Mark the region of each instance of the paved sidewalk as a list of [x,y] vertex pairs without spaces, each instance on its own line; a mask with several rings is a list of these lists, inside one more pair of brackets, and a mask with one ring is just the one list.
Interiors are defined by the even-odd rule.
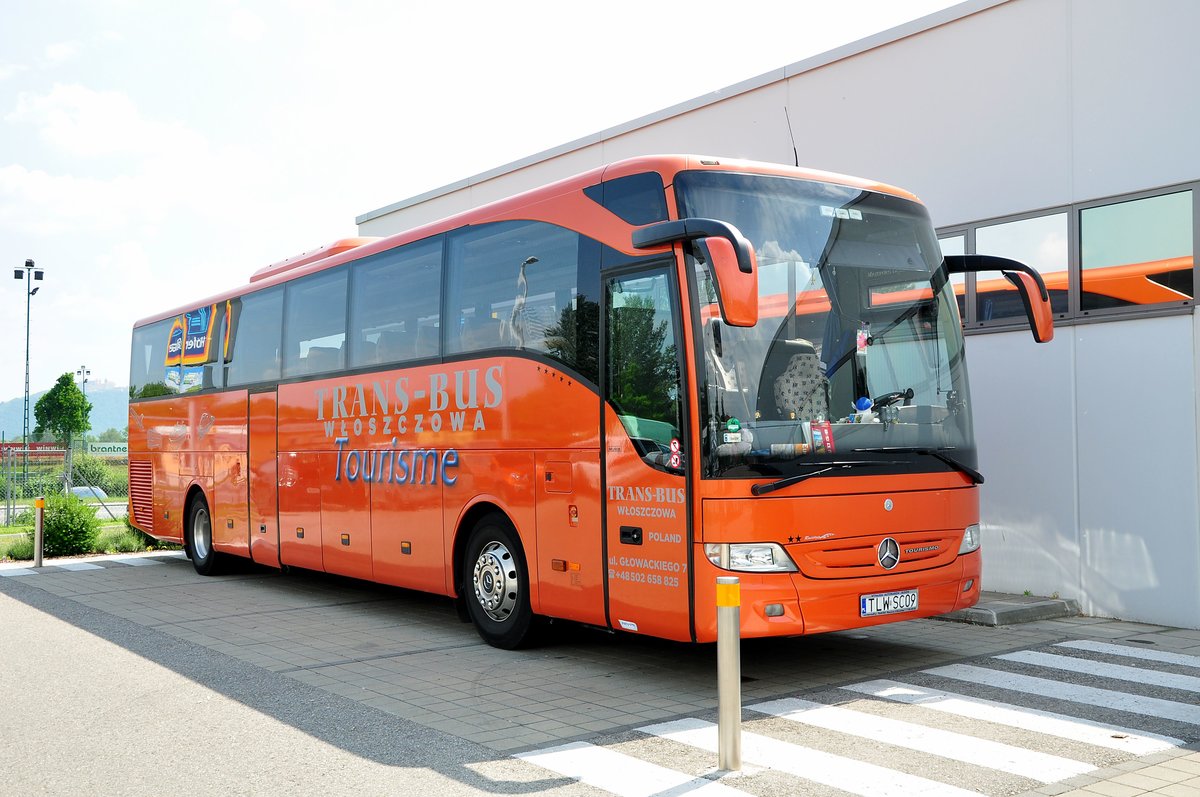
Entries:
[[[458,623],[445,599],[324,576],[253,571],[216,580],[197,578],[179,551],[52,560],[36,572],[28,563],[0,563],[0,582],[15,582],[78,607],[214,654],[232,657],[239,667],[306,685],[485,748],[500,757],[539,746],[593,738],[683,716],[705,715],[716,709],[708,650],[631,636],[615,637],[569,626],[556,626],[559,641],[547,649],[516,653],[498,652],[482,644],[469,626]],[[920,620],[797,640],[749,640],[743,648],[744,701],[768,699],[911,670],[1068,639],[1093,639],[1200,657],[1200,630],[1179,629],[1078,615],[1078,605],[1059,599],[986,592],[978,606],[945,622]],[[1066,794],[1076,797],[1155,795],[1200,795],[1200,748],[1192,744],[1026,792],[1027,797]]]

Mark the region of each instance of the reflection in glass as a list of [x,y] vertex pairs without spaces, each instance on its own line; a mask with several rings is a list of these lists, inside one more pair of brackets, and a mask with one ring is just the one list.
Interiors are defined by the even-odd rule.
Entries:
[[1176,193],[1085,209],[1080,215],[1082,286],[1081,307],[1083,311],[1107,308],[1187,301],[1193,297],[1193,219],[1191,191]]
[[[1013,259],[1031,266],[1040,272],[1046,284],[1054,313],[1067,313],[1068,289],[1068,218],[1066,213],[1055,213],[1049,215],[981,227],[976,231],[976,252]],[[999,272],[986,272],[976,275],[976,297],[977,321],[984,322],[1025,318],[1025,312],[1017,290]]]
[[[759,323],[753,328],[729,327],[722,322],[707,266],[693,260],[698,297],[703,459],[703,475],[710,477],[787,476],[812,472],[812,467],[849,458],[894,468],[940,470],[939,454],[974,468],[975,454],[959,319],[951,288],[941,267],[943,257],[923,206],[886,194],[795,179],[706,172],[681,173],[676,182],[683,215],[730,221],[755,245],[759,267]],[[898,456],[899,451],[939,452],[926,460]]]

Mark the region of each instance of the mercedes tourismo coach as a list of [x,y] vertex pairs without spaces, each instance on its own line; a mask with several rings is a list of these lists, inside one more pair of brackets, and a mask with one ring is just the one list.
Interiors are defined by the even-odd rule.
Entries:
[[743,636],[798,635],[940,614],[976,603],[981,572],[975,440],[960,321],[949,273],[1000,269],[1019,290],[1038,341],[1052,335],[1046,289],[1036,273],[1016,262],[979,256],[942,257],[925,207],[904,190],[858,179],[770,164],[667,155],[624,161],[383,240],[352,238],[260,270],[241,288],[144,319],[133,330],[130,418],[130,517],[154,537],[183,544],[200,574],[215,574],[230,555],[272,566],[308,568],[453,596],[487,641],[502,648],[524,644],[545,617],[680,640],[715,639],[715,578],[730,573],[741,576]]

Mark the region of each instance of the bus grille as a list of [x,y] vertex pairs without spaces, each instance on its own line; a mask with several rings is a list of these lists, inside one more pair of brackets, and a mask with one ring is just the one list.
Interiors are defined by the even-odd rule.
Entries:
[[129,461],[129,493],[133,519],[142,530],[148,533],[152,533],[154,516],[153,507],[153,463],[148,461]]
[[[842,578],[872,575],[896,574],[942,566],[951,562],[956,558],[962,532],[932,531],[928,532],[906,532],[840,540],[832,540],[788,547],[803,574],[811,578]],[[889,535],[899,543],[900,561],[894,569],[888,570],[879,565],[878,546]]]

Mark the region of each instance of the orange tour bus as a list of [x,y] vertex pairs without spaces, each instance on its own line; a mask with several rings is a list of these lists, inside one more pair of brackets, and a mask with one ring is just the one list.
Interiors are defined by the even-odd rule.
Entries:
[[715,578],[740,575],[743,636],[802,635],[934,615],[974,605],[979,596],[981,564],[975,441],[960,322],[949,273],[1000,269],[1020,291],[1036,340],[1052,336],[1049,298],[1037,272],[1013,261],[974,255],[943,258],[927,212],[912,194],[867,180],[764,163],[687,156],[628,159],[389,238],[352,238],[261,269],[243,287],[143,319],[133,327],[129,417],[130,516],[134,525],[158,539],[182,544],[200,574],[215,574],[234,556],[277,568],[306,568],[451,596],[489,644],[510,649],[527,643],[549,618],[685,641],[715,640]]

